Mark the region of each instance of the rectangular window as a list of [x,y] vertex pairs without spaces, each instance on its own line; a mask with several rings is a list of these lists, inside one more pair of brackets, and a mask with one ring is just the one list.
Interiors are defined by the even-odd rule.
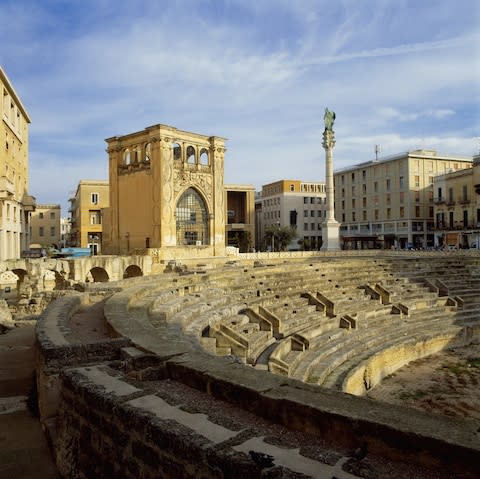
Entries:
[[363,220],[366,221],[367,219],[367,211],[365,210],[363,210]]
[[387,219],[391,219],[391,208],[387,208],[386,212],[387,214]]
[[313,210],[310,211],[310,216],[313,217],[315,216],[315,211]]
[[362,187],[363,194],[366,194],[367,192],[367,185],[365,184],[363,184]]
[[306,204],[308,203],[308,197],[303,197],[303,203]]
[[39,219],[43,219],[44,218],[44,214],[45,213],[41,212],[39,214]]
[[402,205],[402,207],[400,207],[400,218],[404,218],[405,216],[405,209]]
[[402,192],[404,191],[400,192],[399,199],[400,203],[404,203],[404,192]]
[[415,175],[414,180],[414,186],[416,187],[420,187],[420,177],[419,175]]
[[294,185],[290,185],[290,191],[293,192],[295,191],[295,189]]
[[399,185],[401,189],[404,188],[404,178],[405,177],[401,176],[399,178]]
[[352,182],[356,181],[355,180],[355,174],[353,171],[351,175]]
[[420,217],[420,206],[416,205],[415,208],[415,217],[418,218]]
[[390,189],[390,179],[387,179],[386,182],[386,190],[389,191]]
[[379,211],[380,210],[376,209],[375,208],[374,215],[375,220],[378,220],[379,218]]
[[50,236],[53,237],[55,236],[55,227],[53,226],[51,227],[50,228]]
[[355,208],[356,206],[355,198],[353,198],[352,201],[352,208]]
[[[414,194],[414,198],[415,202],[419,202],[420,200],[420,193],[419,191],[415,191]],[[432,194],[434,193],[432,192],[431,192]]]
[[355,212],[352,212],[352,221],[356,221],[356,217]]
[[101,215],[100,211],[90,211],[90,224],[92,225],[101,224]]
[[376,180],[374,183],[374,192],[377,193],[378,191],[378,183]]
[[304,217],[308,217],[308,210],[304,210]]
[[50,212],[50,219],[53,220],[55,219],[55,212]]
[[308,231],[308,223],[304,223],[304,231]]
[[362,201],[362,205],[365,209],[367,206],[367,198],[365,197],[363,197]]
[[355,196],[355,186],[352,186],[352,196]]
[[44,236],[44,227],[42,226],[40,227],[39,228],[39,236],[42,237]]
[[91,193],[91,203],[94,204],[98,204],[99,200],[99,196],[98,193]]

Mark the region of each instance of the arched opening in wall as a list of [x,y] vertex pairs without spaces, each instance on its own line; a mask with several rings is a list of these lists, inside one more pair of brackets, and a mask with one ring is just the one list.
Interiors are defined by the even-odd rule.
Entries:
[[173,152],[173,156],[174,160],[181,160],[182,158],[182,152],[181,147],[178,143],[174,143],[172,146]]
[[87,277],[88,280],[90,275],[93,280],[93,282],[108,282],[109,278],[108,274],[105,269],[99,267],[95,267],[90,270],[90,271],[88,276]]
[[195,150],[193,146],[188,146],[186,151],[187,159],[187,163],[191,164],[195,164],[196,162],[195,154]]
[[28,299],[31,295],[31,291],[30,280],[29,282],[27,271],[22,269],[13,269],[12,272],[18,277],[17,284],[17,292],[19,299],[23,293]]
[[181,196],[178,201],[176,207],[176,233],[177,245],[209,245],[209,216],[205,202],[198,192],[193,188],[188,188]]
[[142,271],[140,267],[136,265],[131,265],[126,268],[126,269],[123,275],[124,280],[125,278],[138,277],[143,275]]
[[67,285],[67,282],[65,278],[64,274],[55,271],[55,285],[54,289],[59,290],[61,290],[66,289]]
[[209,165],[209,159],[208,150],[204,148],[200,151],[200,164],[205,165]]
[[124,165],[128,166],[129,165],[131,164],[131,153],[129,149],[125,149],[124,152],[123,157]]
[[149,163],[151,160],[151,143],[147,143],[144,148],[145,155],[144,158],[144,162],[145,162]]
[[[19,275],[12,271],[7,270],[0,274],[0,296],[9,303],[15,304],[15,303],[19,296],[19,292],[18,288],[21,282]],[[23,272],[26,274],[25,270],[14,270],[17,271]]]
[[134,149],[133,156],[133,162],[134,164],[138,164],[140,161],[141,156],[141,152],[140,147],[136,146]]

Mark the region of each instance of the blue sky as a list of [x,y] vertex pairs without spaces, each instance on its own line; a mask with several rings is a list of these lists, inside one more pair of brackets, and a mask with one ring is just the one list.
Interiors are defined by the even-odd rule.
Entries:
[[0,5],[0,61],[30,115],[30,191],[40,203],[61,203],[65,208],[80,179],[108,179],[108,163],[104,139],[133,132],[161,122],[185,130],[228,138],[224,177],[227,183],[265,184],[283,178],[317,181],[324,180],[323,117],[325,106],[336,112],[334,169],[374,159],[374,145],[381,144],[381,157],[423,147],[447,154],[472,155],[480,150],[480,8],[478,0],[97,0],[1,0]]

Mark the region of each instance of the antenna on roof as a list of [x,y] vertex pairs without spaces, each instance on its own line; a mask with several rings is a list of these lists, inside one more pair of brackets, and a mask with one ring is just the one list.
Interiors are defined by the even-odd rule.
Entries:
[[378,156],[381,151],[381,147],[380,145],[376,144],[374,149],[375,153],[375,161],[378,161]]

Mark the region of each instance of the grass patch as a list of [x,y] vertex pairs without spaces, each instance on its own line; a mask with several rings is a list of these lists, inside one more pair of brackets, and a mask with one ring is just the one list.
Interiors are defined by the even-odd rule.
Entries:
[[399,393],[398,397],[402,400],[419,400],[423,398],[429,394],[427,391],[420,390],[416,389],[418,390],[410,391],[403,391]]
[[480,357],[476,358],[468,358],[468,364],[470,367],[479,368],[480,370]]

